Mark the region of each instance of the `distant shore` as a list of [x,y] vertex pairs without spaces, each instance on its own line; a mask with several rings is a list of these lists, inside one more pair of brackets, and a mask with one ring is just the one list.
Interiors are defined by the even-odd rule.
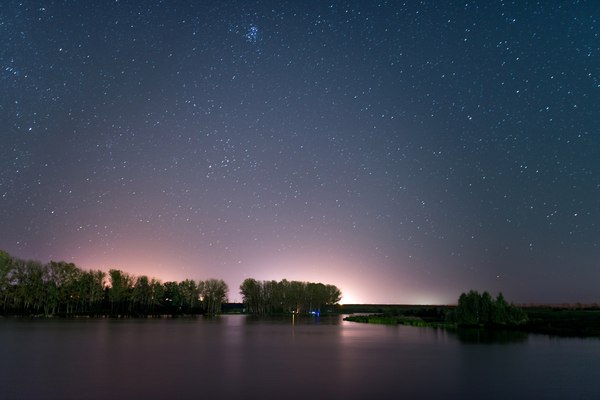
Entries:
[[[593,305],[584,306],[578,305],[562,305],[560,306],[527,306],[522,308],[528,316],[528,320],[525,324],[518,326],[501,326],[489,327],[485,329],[500,330],[507,330],[531,333],[545,334],[553,336],[570,337],[600,337],[600,307]],[[392,325],[397,324],[424,327],[444,328],[454,330],[461,328],[445,320],[446,312],[455,308],[455,306],[396,305],[356,305],[342,306],[343,313],[352,314],[344,319],[352,322],[385,324]]]

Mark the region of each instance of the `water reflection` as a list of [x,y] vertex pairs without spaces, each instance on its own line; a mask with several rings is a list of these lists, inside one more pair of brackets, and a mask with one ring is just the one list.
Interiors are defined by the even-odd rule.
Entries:
[[244,315],[238,316],[243,318],[245,324],[252,325],[278,324],[289,325],[340,325],[341,321],[341,317],[337,315],[319,316],[311,316],[292,314],[285,314],[287,315],[265,316]]
[[481,332],[455,333],[427,328],[362,324],[342,321],[340,317],[300,318],[289,317],[262,319],[239,315],[212,318],[165,320],[32,320],[28,321],[0,320],[0,384],[2,399],[26,398],[47,399],[208,398],[212,399],[263,398],[303,399],[310,397],[338,399],[455,398],[499,398],[514,397],[557,398],[597,398],[595,374],[600,368],[600,341],[551,339],[541,336],[530,336],[527,340],[497,335],[490,338]]
[[521,343],[527,341],[528,337],[528,334],[520,331],[498,330],[493,330],[481,328],[460,328],[455,331],[452,331],[452,334],[456,335],[460,342],[468,344],[502,344]]

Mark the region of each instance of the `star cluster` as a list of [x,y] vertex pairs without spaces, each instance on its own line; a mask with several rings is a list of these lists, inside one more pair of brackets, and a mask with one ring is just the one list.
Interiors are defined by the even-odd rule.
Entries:
[[230,283],[232,300],[239,299],[236,288],[244,278],[318,280],[340,286],[347,302],[412,303],[449,303],[468,288],[501,292],[518,302],[598,301],[600,270],[600,5],[594,1],[525,3],[495,2],[247,2],[163,1],[116,2],[8,1],[0,4],[0,121],[0,247],[18,257],[74,261],[83,268],[113,268],[170,279],[219,277]]

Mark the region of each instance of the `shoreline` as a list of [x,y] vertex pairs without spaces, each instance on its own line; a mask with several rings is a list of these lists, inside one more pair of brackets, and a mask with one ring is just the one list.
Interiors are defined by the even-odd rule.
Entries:
[[447,322],[441,319],[424,318],[416,316],[396,315],[382,313],[364,315],[350,315],[344,318],[345,321],[360,323],[382,324],[389,325],[401,325],[442,329],[453,331],[468,330],[480,330],[492,332],[510,332],[536,334],[541,334],[558,337],[589,338],[600,338],[600,310],[594,309],[589,310],[557,308],[544,308],[537,307],[530,309],[524,309],[528,316],[528,321],[521,325],[463,325]]

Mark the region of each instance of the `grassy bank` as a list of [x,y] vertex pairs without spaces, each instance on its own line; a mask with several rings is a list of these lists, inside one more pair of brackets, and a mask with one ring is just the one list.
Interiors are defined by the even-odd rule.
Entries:
[[422,318],[413,316],[403,316],[379,314],[372,314],[370,315],[352,315],[344,318],[345,321],[364,323],[382,324],[391,325],[404,325],[420,327],[451,328],[455,325],[449,324],[442,321],[427,321]]
[[525,325],[521,327],[521,330],[529,332],[547,334],[555,336],[590,337],[600,337],[600,309],[578,309],[566,308],[544,307],[531,307],[525,309],[528,316],[528,321]]
[[[600,337],[600,309],[594,308],[587,309],[546,306],[542,307],[527,307],[523,308],[529,318],[525,324],[518,326],[503,326],[489,327],[486,329],[499,331],[508,330],[529,333],[547,334],[552,336],[573,337]],[[352,322],[394,325],[405,325],[421,327],[432,327],[450,329],[457,329],[457,325],[446,322],[445,314],[455,308],[451,306],[442,306],[438,307],[426,306],[391,305],[353,305],[352,308],[358,312],[374,314],[362,315],[351,315],[343,319]]]

